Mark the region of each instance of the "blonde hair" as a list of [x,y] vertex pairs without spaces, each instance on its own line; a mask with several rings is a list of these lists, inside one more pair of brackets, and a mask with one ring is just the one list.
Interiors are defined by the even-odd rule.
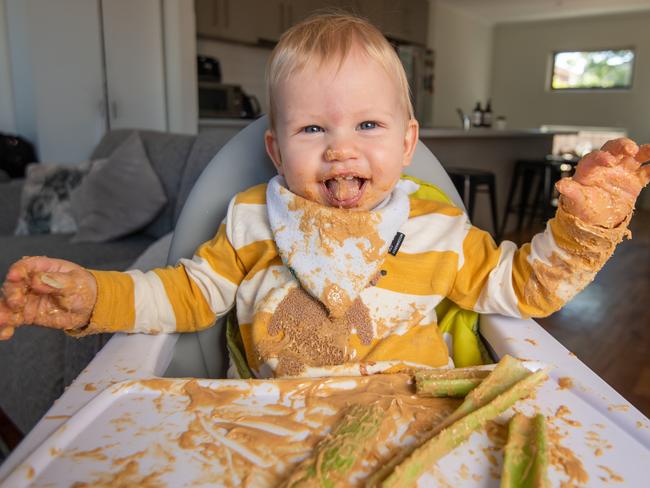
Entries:
[[368,21],[360,17],[344,13],[321,13],[312,16],[290,28],[281,36],[268,61],[266,79],[270,126],[274,129],[275,119],[274,94],[278,86],[294,73],[302,69],[309,63],[315,63],[319,67],[332,60],[338,60],[340,68],[353,46],[360,47],[369,58],[379,63],[397,83],[408,118],[414,118],[414,112],[410,97],[408,81],[403,67],[395,50],[380,31]]

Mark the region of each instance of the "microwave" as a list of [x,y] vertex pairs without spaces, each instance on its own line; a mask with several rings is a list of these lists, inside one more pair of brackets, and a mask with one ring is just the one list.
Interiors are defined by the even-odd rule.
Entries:
[[226,84],[210,81],[199,81],[198,86],[198,95],[199,117],[204,118],[241,118],[247,116],[244,112],[244,94],[240,85]]

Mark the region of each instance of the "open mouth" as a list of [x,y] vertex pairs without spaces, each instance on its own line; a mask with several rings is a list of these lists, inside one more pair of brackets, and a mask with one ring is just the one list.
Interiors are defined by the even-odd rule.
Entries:
[[346,207],[351,207],[356,205],[360,200],[366,185],[367,179],[353,175],[340,175],[323,181],[327,198],[332,206]]

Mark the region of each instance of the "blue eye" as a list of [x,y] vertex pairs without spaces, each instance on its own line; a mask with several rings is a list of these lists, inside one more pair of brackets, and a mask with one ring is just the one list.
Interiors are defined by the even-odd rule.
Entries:
[[377,127],[377,123],[373,121],[365,121],[360,124],[359,125],[359,129],[363,130],[367,130],[376,128]]
[[319,126],[315,125],[310,125],[303,128],[303,132],[308,133],[315,133],[322,132],[323,130],[323,128]]

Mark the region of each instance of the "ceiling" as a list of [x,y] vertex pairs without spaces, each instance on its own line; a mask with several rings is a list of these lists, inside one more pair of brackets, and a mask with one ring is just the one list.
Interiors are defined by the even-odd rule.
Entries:
[[438,0],[439,3],[453,9],[483,20],[488,23],[496,23],[554,19],[618,13],[631,12],[643,10],[650,10],[650,0]]

